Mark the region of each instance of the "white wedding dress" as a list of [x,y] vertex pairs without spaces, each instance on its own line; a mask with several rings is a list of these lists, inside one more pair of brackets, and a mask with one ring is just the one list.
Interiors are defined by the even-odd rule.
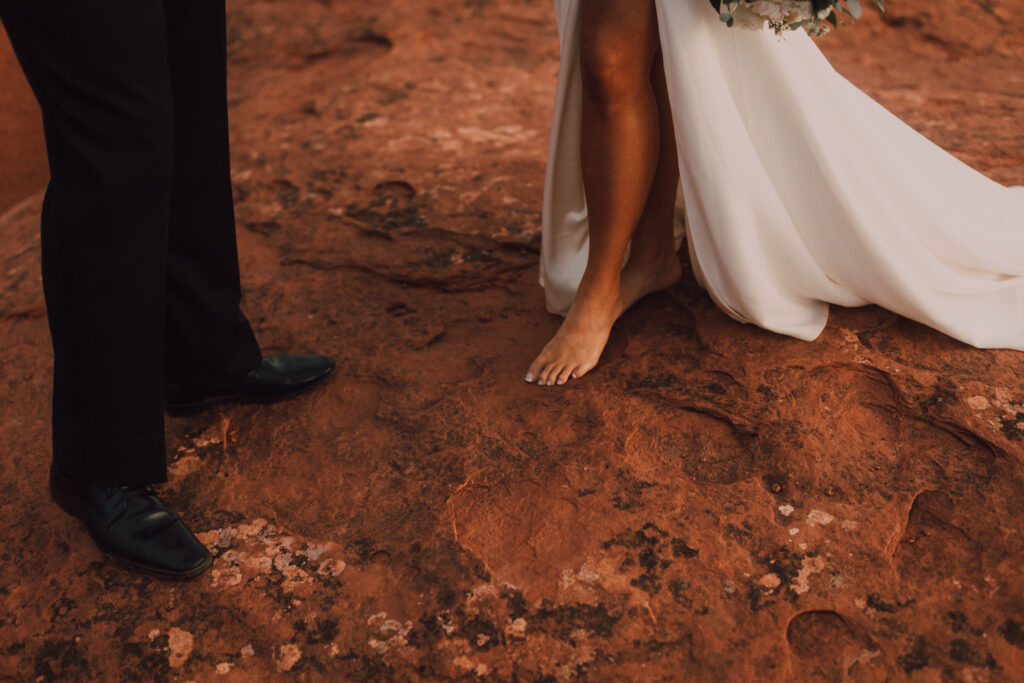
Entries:
[[[677,142],[686,217],[686,236],[694,272],[718,305],[735,319],[806,340],[816,339],[826,325],[829,303],[855,307],[873,302],[978,347],[1024,349],[1024,188],[1008,188],[990,180],[927,140],[836,73],[811,39],[801,30],[781,39],[773,34],[725,27],[706,0],[655,0]],[[541,278],[550,312],[567,313],[589,258],[587,212],[580,166],[581,81],[578,54],[580,0],[555,0],[562,55],[544,198]]]

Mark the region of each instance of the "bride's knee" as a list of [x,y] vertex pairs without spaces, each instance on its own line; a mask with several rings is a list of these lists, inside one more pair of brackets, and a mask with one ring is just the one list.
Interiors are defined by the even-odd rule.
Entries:
[[604,107],[612,107],[632,101],[646,88],[650,87],[650,80],[643,75],[651,68],[643,63],[645,56],[639,50],[623,41],[613,41],[580,50],[581,69],[584,97],[593,104]]

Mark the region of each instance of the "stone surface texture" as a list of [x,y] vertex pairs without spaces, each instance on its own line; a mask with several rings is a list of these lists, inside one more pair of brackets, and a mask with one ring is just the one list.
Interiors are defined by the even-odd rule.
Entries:
[[[224,408],[194,418],[168,420],[170,482],[161,490],[217,556],[212,570],[190,584],[154,580],[106,562],[75,523],[48,500],[50,350],[39,273],[39,194],[24,197],[0,221],[0,678],[4,680],[259,680],[284,675],[301,680],[920,680],[1004,681],[1024,676],[1024,354],[973,349],[878,308],[835,310],[825,334],[814,344],[788,339],[728,320],[692,279],[641,303],[618,324],[600,370],[566,388],[539,389],[520,380],[531,358],[557,327],[536,284],[541,191],[558,50],[550,0],[458,0],[230,0],[229,31],[234,178],[247,310],[267,351],[324,351],[338,356],[339,372],[321,391],[277,406]],[[894,0],[885,21],[874,14],[820,42],[840,71],[933,140],[1004,184],[1024,184],[1024,23],[1017,0]],[[0,182],[42,168],[39,152],[4,139]],[[35,113],[23,103],[4,109],[5,131],[32,130]],[[21,78],[2,60],[4,84]]]

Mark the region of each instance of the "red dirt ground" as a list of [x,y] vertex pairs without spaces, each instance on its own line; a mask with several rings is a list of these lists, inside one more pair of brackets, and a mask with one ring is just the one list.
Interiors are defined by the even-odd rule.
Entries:
[[[231,0],[229,17],[234,171],[246,306],[266,350],[325,351],[339,357],[339,374],[316,394],[273,407],[231,408],[168,423],[171,481],[162,491],[217,555],[212,571],[191,584],[156,581],[111,565],[43,493],[49,454],[50,351],[39,275],[38,216],[43,168],[36,114],[6,52],[0,51],[0,206],[24,198],[1,219],[0,310],[0,520],[0,679],[255,680],[286,672],[300,679],[741,680],[1013,680],[1024,670],[1024,354],[973,349],[878,308],[836,311],[822,339],[808,344],[737,324],[718,311],[691,277],[624,316],[600,370],[567,388],[544,390],[521,382],[522,371],[559,322],[544,312],[536,277],[541,188],[558,47],[549,0],[380,0],[375,3]],[[929,137],[1003,183],[1024,185],[1024,23],[1015,0],[897,0],[885,21],[873,16],[821,42],[838,69]]]
[[22,74],[0,23],[0,216],[14,205],[44,187],[48,176],[40,113],[30,90]]

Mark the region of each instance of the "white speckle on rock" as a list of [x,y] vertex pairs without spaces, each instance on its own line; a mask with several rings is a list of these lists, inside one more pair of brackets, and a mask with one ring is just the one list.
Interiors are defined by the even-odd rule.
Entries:
[[292,669],[302,656],[300,648],[294,644],[291,643],[280,646],[278,656],[274,659],[279,672],[286,672]]
[[506,626],[505,631],[507,635],[520,638],[525,637],[527,626],[527,621],[521,617],[514,620]]
[[484,597],[497,597],[498,594],[494,586],[488,583],[480,584],[473,588],[468,597],[471,601],[480,599]]
[[794,536],[798,534],[800,530],[799,528],[795,527],[789,529],[788,533],[790,534],[788,535]]
[[795,508],[791,505],[787,504],[782,505],[778,506],[778,511],[784,516],[789,516],[794,512]]
[[766,588],[774,589],[781,585],[781,579],[776,573],[769,573],[760,577],[757,581],[758,584]]
[[403,624],[395,619],[387,619],[378,629],[383,633],[391,632],[396,633],[401,632],[403,628]]
[[322,576],[327,576],[336,577],[345,571],[347,566],[344,561],[335,559],[326,559],[317,569],[317,575]]
[[453,664],[462,669],[468,672],[472,672],[478,676],[481,677],[488,675],[490,671],[489,667],[485,664],[481,663],[477,663],[464,655],[460,655],[453,660]]
[[191,654],[193,648],[194,640],[192,634],[186,631],[174,627],[168,632],[170,653],[169,658],[169,665],[173,668],[177,668],[183,665],[187,661]]
[[293,557],[291,553],[281,553],[274,558],[273,565],[279,571],[284,571],[293,566]]
[[804,594],[810,590],[809,579],[812,574],[820,572],[826,567],[826,559],[820,556],[814,557],[807,557],[802,560],[802,566],[790,587],[796,594]]
[[990,402],[986,397],[979,395],[976,396],[973,396],[966,399],[968,406],[975,410],[984,410],[990,407]]
[[222,675],[228,674],[231,670],[232,664],[228,662],[222,662],[217,664],[216,669],[216,673]]
[[808,514],[806,519],[811,526],[824,526],[830,524],[835,518],[830,514],[821,510],[813,509]]
[[254,656],[255,652],[254,648],[251,644],[247,644],[240,649],[240,653],[242,657],[250,657]]
[[584,563],[578,570],[566,569],[562,571],[561,580],[562,588],[567,589],[581,583],[586,584],[592,584],[596,582],[601,578],[599,574],[591,569]]
[[318,546],[311,542],[308,542],[306,548],[303,552],[310,560],[317,561],[329,548],[329,546],[325,545]]
[[859,527],[859,523],[853,520],[845,520],[841,522],[841,528],[847,531],[851,531],[855,530]]

